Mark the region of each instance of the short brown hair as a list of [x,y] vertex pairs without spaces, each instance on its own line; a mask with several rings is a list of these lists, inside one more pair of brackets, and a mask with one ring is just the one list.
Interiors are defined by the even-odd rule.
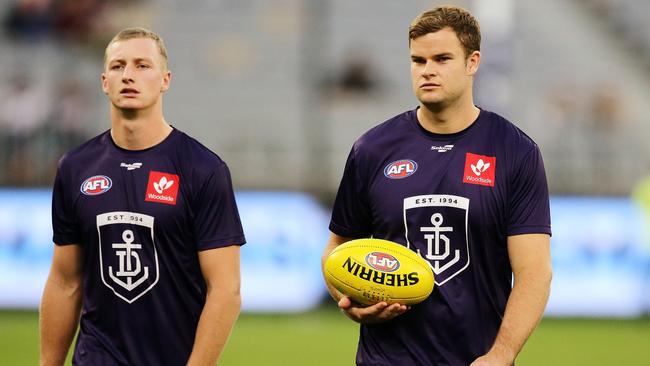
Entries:
[[448,27],[452,29],[456,34],[464,49],[466,57],[475,51],[480,51],[481,36],[479,23],[468,11],[460,7],[446,6],[441,6],[422,13],[412,22],[409,28],[409,42],[428,33],[434,33]]
[[112,44],[116,42],[126,40],[140,38],[147,38],[153,40],[156,44],[163,59],[163,69],[167,71],[168,64],[168,60],[167,51],[163,41],[161,37],[157,34],[147,29],[140,27],[130,27],[122,30],[114,36],[108,44],[105,50],[104,59],[104,67],[106,67],[108,47]]

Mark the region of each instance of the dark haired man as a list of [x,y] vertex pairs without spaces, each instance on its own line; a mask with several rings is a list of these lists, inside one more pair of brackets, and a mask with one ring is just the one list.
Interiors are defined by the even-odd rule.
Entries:
[[420,106],[392,118],[368,131],[356,141],[349,155],[334,207],[330,226],[331,236],[324,252],[324,258],[337,246],[354,238],[375,237],[400,243],[419,253],[433,268],[436,285],[429,299],[412,307],[382,302],[366,307],[359,306],[332,287],[330,292],[346,315],[362,325],[356,361],[358,365],[473,365],[510,365],[541,318],[548,298],[551,278],[549,196],[541,154],[536,144],[519,129],[499,115],[476,107],[473,102],[472,84],[480,63],[480,31],[478,23],[468,11],[454,7],[439,7],[417,16],[409,30],[412,85]]

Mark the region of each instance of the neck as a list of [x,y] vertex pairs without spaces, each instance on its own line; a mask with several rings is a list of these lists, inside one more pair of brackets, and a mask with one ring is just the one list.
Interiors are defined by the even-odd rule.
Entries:
[[470,126],[477,118],[480,113],[480,109],[474,106],[471,96],[465,99],[461,102],[452,104],[447,106],[435,105],[426,105],[421,103],[420,107],[417,111],[417,115],[418,121],[423,128],[433,133],[442,134],[449,134],[459,132]]
[[161,109],[153,110],[121,110],[112,105],[111,112],[111,136],[116,145],[127,150],[141,150],[149,148],[158,144],[164,140],[171,132],[172,128],[164,119]]

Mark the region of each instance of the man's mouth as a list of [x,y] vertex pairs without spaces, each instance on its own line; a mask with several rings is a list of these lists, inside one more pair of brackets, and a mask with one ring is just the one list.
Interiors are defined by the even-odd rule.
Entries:
[[131,88],[122,88],[124,89],[120,90],[120,94],[127,95],[132,95],[139,94],[139,91],[135,89]]

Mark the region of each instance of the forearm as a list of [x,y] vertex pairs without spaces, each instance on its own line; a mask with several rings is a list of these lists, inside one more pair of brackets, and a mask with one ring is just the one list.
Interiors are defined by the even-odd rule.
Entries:
[[[335,234],[330,234],[330,237],[323,251],[323,254],[321,260],[321,268],[324,274],[325,269],[324,265],[327,258],[332,251],[338,246],[353,239],[339,236]],[[344,295],[326,281],[325,282],[328,291],[330,295],[334,300],[338,302]]]
[[520,275],[515,281],[512,291],[507,303],[504,316],[494,344],[490,351],[500,359],[505,360],[507,365],[511,365],[529,337],[538,324],[544,312],[550,292],[551,274],[550,270],[542,272],[532,272]]
[[202,365],[215,365],[222,352],[236,320],[239,314],[241,306],[241,299],[239,293],[224,296],[219,294],[214,294],[209,292],[197,328],[194,344],[190,358],[188,362],[188,366]]
[[[327,244],[324,250],[323,255],[321,259],[321,263],[323,274],[324,276],[325,266],[325,262],[330,253],[335,249],[338,244],[330,240]],[[335,288],[329,283],[325,281],[326,286],[328,291],[330,295],[335,301],[339,301],[343,295]]]
[[63,365],[78,324],[80,313],[82,293],[80,283],[67,284],[54,279],[50,275],[46,283],[40,307],[40,366],[50,365],[54,366]]

